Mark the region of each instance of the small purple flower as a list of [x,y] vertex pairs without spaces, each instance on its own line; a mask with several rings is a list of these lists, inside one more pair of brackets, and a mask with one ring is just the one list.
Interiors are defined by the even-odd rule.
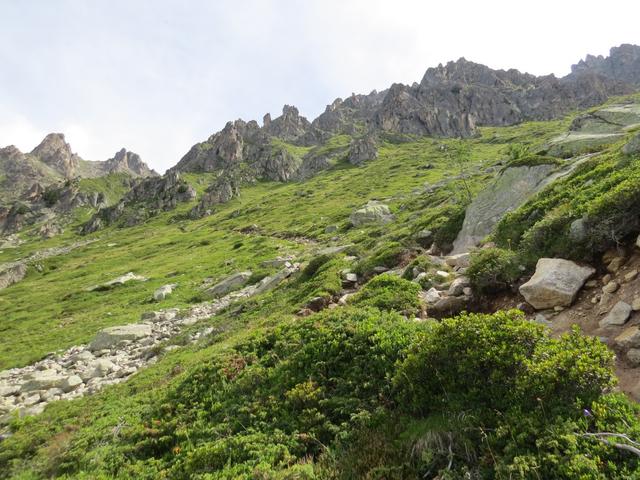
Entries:
[[583,415],[586,417],[593,417],[592,413],[587,409],[583,409]]

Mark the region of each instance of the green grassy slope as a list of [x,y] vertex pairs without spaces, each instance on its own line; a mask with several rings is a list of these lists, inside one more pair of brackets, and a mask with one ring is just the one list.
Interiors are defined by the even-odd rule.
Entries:
[[[350,264],[342,254],[295,276],[273,292],[240,302],[190,330],[210,324],[216,333],[196,344],[186,344],[190,328],[169,342],[183,347],[162,353],[160,360],[123,383],[82,399],[51,404],[40,417],[14,420],[12,436],[0,444],[0,478],[149,478],[229,479],[234,478],[431,478],[441,471],[441,478],[638,478],[638,460],[583,435],[584,431],[625,430],[631,437],[639,437],[638,409],[621,396],[601,394],[612,385],[611,356],[600,343],[575,335],[551,341],[539,327],[512,313],[464,317],[441,324],[410,322],[393,310],[417,308],[403,301],[415,286],[401,280],[372,282],[351,306],[301,318],[294,314],[313,296],[340,291],[340,272]],[[457,141],[407,137],[402,143],[382,142],[378,158],[359,168],[341,163],[303,183],[262,183],[242,189],[241,197],[217,207],[210,217],[186,221],[187,204],[130,229],[107,228],[89,237],[99,240],[68,255],[44,260],[42,273],[32,269],[25,280],[1,292],[0,369],[28,364],[51,351],[87,341],[102,327],[138,321],[141,312],[201,301],[202,281],[245,269],[260,270],[259,262],[289,253],[307,261],[322,246],[350,244],[361,259],[356,267],[366,272],[368,259],[394,249],[411,249],[414,232],[430,227],[443,242],[452,240],[468,199],[459,173],[466,173],[472,194],[480,190],[507,161],[507,146],[520,143],[535,151],[567,128],[571,119],[531,123],[505,128],[484,128],[478,137],[467,140],[472,154],[463,171],[448,155]],[[397,219],[384,227],[348,228],[347,215],[371,199],[386,201]],[[149,282],[133,283],[108,291],[88,292],[84,289],[130,271],[149,277]],[[0,263],[74,238],[68,231],[62,238],[33,242],[0,253]],[[154,289],[166,283],[179,283],[173,295],[158,305],[148,302]],[[200,193],[208,183],[206,176],[186,175]],[[613,145],[603,158],[618,157],[620,145]],[[338,232],[324,233],[327,225],[338,225]],[[240,231],[256,224],[250,235]]]

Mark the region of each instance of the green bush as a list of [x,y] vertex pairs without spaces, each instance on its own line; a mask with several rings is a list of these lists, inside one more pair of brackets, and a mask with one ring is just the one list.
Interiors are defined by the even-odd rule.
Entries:
[[[399,315],[366,308],[343,308],[299,319],[253,336],[237,346],[227,355],[215,359],[190,374],[173,390],[168,399],[142,420],[146,426],[130,433],[123,441],[135,446],[130,455],[142,462],[157,458],[168,467],[168,478],[196,478],[209,472],[215,472],[215,478],[249,478],[260,472],[259,478],[306,478],[292,476],[298,460],[320,455],[330,445],[367,419],[382,405],[392,401],[391,380],[396,363],[402,359],[419,326],[403,320]],[[171,455],[178,447],[189,450],[180,455]],[[148,433],[152,426],[154,435]]]
[[393,268],[399,265],[406,250],[400,242],[388,242],[374,250],[371,255],[360,261],[355,268],[356,273],[363,276],[368,276],[372,274],[375,267],[380,266],[388,268]]
[[395,311],[403,313],[407,315],[416,315],[420,312],[421,306],[418,295],[421,290],[420,286],[415,283],[390,274],[383,274],[373,278],[356,294],[350,299],[350,303],[355,306],[370,307],[374,307],[386,311]]
[[434,266],[428,256],[422,255],[414,259],[412,262],[408,264],[403,273],[402,278],[406,280],[411,280],[414,278],[413,271],[415,267],[422,272],[426,272]]
[[506,288],[519,277],[521,273],[518,262],[518,256],[515,252],[498,248],[487,248],[476,251],[471,254],[470,265],[466,273],[469,278],[472,285],[477,291],[487,293],[495,292]]

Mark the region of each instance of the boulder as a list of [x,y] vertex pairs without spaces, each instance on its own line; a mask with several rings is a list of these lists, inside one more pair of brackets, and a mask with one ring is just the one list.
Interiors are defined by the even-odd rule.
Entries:
[[470,254],[465,252],[466,253],[462,253],[446,257],[444,262],[451,267],[468,268],[470,264]]
[[619,347],[626,350],[632,348],[640,348],[640,327],[636,326],[631,326],[626,329],[619,335],[615,339],[615,344]]
[[353,139],[350,144],[348,155],[348,162],[354,165],[360,165],[367,161],[377,159],[377,150],[375,140],[372,136],[366,135],[364,137]]
[[135,341],[148,336],[152,334],[151,326],[147,324],[129,324],[129,325],[110,327],[99,332],[89,346],[90,351],[97,351],[106,349],[110,349],[117,346],[124,341]]
[[81,379],[87,382],[92,379],[100,378],[105,376],[114,370],[117,367],[114,363],[107,359],[97,359],[90,364],[88,370],[87,370],[81,374]]
[[153,297],[155,301],[161,301],[167,298],[173,291],[173,290],[176,286],[176,284],[168,284],[159,288],[154,292]]
[[72,375],[65,378],[60,382],[59,387],[63,392],[67,393],[75,389],[84,383],[78,375]]
[[595,269],[591,267],[581,266],[571,261],[553,258],[540,258],[537,263],[535,272],[531,279],[520,287],[519,291],[524,296],[525,300],[538,310],[560,306],[571,306],[578,292],[589,277],[595,273]]
[[35,371],[25,376],[25,383],[22,384],[21,391],[26,392],[38,390],[45,390],[57,387],[62,383],[65,377],[61,375],[55,370],[43,370],[39,371]]
[[622,152],[627,155],[634,155],[640,153],[640,133],[639,133],[632,137],[630,141],[623,146]]
[[120,286],[132,281],[145,281],[148,279],[146,277],[135,274],[133,272],[129,272],[125,274],[114,279],[104,283],[104,284],[91,287],[88,289],[89,291],[100,290],[107,290],[116,286]]
[[451,296],[458,296],[463,295],[466,288],[470,286],[470,279],[464,276],[462,276],[455,279],[451,284],[447,293]]
[[464,310],[468,303],[470,299],[466,297],[456,297],[450,296],[439,299],[435,304],[430,307],[430,311],[443,315],[455,315],[459,313]]
[[628,304],[622,301],[618,301],[614,306],[607,315],[607,316],[600,320],[599,325],[601,327],[616,326],[620,326],[625,324],[629,318],[632,311],[632,307]]
[[427,291],[422,294],[422,297],[426,303],[431,305],[437,303],[441,298],[440,292],[435,288],[433,287]]
[[252,275],[252,271],[245,271],[241,272],[238,272],[224,279],[212,287],[206,290],[206,293],[214,297],[218,297],[223,296],[230,292],[240,288],[245,285]]
[[385,224],[394,220],[394,216],[392,215],[388,206],[377,201],[369,201],[366,205],[354,211],[349,218],[351,224],[356,227],[368,224]]
[[22,280],[25,276],[27,272],[27,268],[26,264],[22,263],[18,263],[17,265],[12,265],[5,269],[0,271],[0,290],[5,288]]

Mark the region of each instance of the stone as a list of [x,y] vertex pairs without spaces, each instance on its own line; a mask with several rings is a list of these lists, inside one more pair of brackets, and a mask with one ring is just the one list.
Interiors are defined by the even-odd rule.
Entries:
[[631,306],[623,301],[618,301],[614,306],[607,315],[599,323],[600,327],[617,326],[624,325],[628,320],[632,310]]
[[132,324],[121,326],[109,327],[99,332],[89,346],[89,349],[94,352],[115,347],[124,341],[131,340],[135,341],[148,336],[152,334],[151,326],[147,324],[140,324]]
[[636,279],[638,275],[638,271],[637,269],[633,269],[628,272],[624,274],[624,281],[628,283]]
[[635,297],[632,302],[631,306],[633,311],[640,311],[640,297]]
[[470,299],[463,297],[453,297],[445,297],[438,300],[435,304],[431,306],[430,311],[438,313],[442,315],[455,315],[461,312],[467,305]]
[[596,280],[592,279],[592,280],[587,281],[584,286],[586,288],[594,288],[598,286],[598,284]]
[[255,287],[254,294],[258,295],[264,293],[273,289],[277,286],[283,281],[291,275],[296,268],[292,267],[290,268],[285,268],[273,275],[263,278]]
[[46,402],[54,400],[60,398],[65,392],[60,388],[53,388],[48,390],[41,393],[40,395],[41,401]]
[[445,280],[450,278],[451,274],[448,272],[441,270],[437,270],[435,273],[437,276]]
[[242,272],[238,272],[224,279],[212,287],[206,290],[207,294],[214,297],[220,297],[240,288],[246,284],[252,275],[252,271],[244,271]]
[[602,291],[605,293],[610,294],[614,293],[618,290],[619,286],[618,282],[615,280],[611,280],[611,281],[606,284],[606,285],[602,287]]
[[433,287],[426,291],[423,295],[424,300],[428,304],[434,304],[438,302],[441,298],[440,292],[437,289]]
[[613,276],[610,274],[605,274],[602,278],[602,284],[605,285],[612,281],[613,280]]
[[640,364],[640,348],[632,348],[627,351],[626,356],[628,361],[634,366],[639,366]]
[[146,281],[148,278],[132,273],[134,272],[129,272],[125,274],[103,284],[91,287],[88,289],[89,291],[110,289],[116,286],[120,286],[132,281]]
[[617,273],[620,269],[621,266],[625,263],[625,259],[622,257],[616,257],[611,260],[607,266],[607,270],[612,273]]
[[293,261],[293,257],[289,256],[284,257],[278,257],[274,259],[261,262],[261,267],[268,268],[281,268],[286,265]]
[[16,385],[0,385],[0,397],[4,397],[11,396],[18,394],[20,390],[20,386]]
[[25,381],[21,387],[21,391],[26,392],[38,390],[44,390],[56,387],[58,387],[65,378],[56,371],[52,369],[47,370],[35,371],[25,376]]
[[619,335],[615,339],[615,344],[619,347],[625,350],[632,348],[640,348],[640,327],[636,326],[632,326],[627,328]]
[[445,258],[445,263],[451,267],[466,268],[470,266],[470,253],[460,253],[460,254],[449,256]]
[[356,285],[358,281],[358,275],[352,272],[346,272],[342,275],[343,281],[343,286],[348,287],[352,287]]
[[314,312],[318,312],[323,309],[329,304],[330,298],[321,296],[319,296],[311,299],[307,304],[306,308]]
[[453,280],[448,290],[448,295],[453,296],[459,296],[464,294],[464,289],[470,286],[470,282],[469,278],[465,277],[464,275]]
[[113,371],[116,367],[114,363],[107,359],[97,359],[90,364],[88,370],[79,375],[84,382],[88,382],[92,381],[91,385],[95,384],[96,379],[106,376],[109,373]]
[[391,214],[389,207],[385,204],[377,201],[370,201],[364,206],[356,210],[350,215],[349,220],[353,227],[357,227],[369,224],[386,224],[394,220],[395,217]]
[[540,258],[537,263],[535,272],[529,281],[522,285],[519,290],[527,302],[538,310],[560,306],[570,306],[587,279],[596,272],[593,267],[583,267],[569,260],[550,258]]
[[330,225],[326,226],[324,231],[328,234],[337,232],[338,228],[338,226],[336,225]]
[[638,248],[640,248],[640,235],[638,235],[637,239],[636,237],[635,246]]
[[156,290],[153,294],[153,297],[155,301],[161,301],[166,299],[173,291],[173,290],[176,286],[176,284],[169,284],[162,286]]
[[70,392],[78,387],[83,384],[82,379],[77,375],[72,375],[65,378],[58,386],[66,393]]

